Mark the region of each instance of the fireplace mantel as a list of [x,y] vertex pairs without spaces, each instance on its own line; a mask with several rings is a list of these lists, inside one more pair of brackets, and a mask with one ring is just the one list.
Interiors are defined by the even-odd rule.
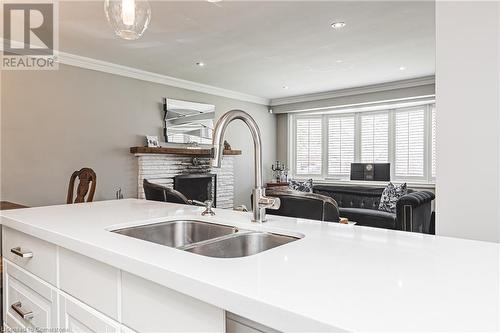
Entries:
[[[164,147],[130,147],[130,153],[135,154],[168,154],[184,156],[211,157],[212,154],[210,149],[194,148],[186,148]],[[224,155],[241,155],[241,150],[224,150]]]

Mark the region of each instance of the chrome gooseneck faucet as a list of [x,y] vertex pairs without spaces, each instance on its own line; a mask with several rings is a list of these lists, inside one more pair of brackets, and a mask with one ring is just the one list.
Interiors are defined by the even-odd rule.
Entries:
[[238,119],[243,121],[249,128],[254,142],[255,182],[252,199],[253,209],[253,222],[261,223],[266,221],[266,209],[278,209],[280,206],[280,198],[266,197],[262,180],[262,148],[260,131],[254,119],[246,112],[239,110],[233,110],[224,114],[218,121],[214,129],[213,144],[213,157],[212,166],[217,168],[221,167],[222,157],[224,148],[223,145],[225,132],[228,125],[234,120]]

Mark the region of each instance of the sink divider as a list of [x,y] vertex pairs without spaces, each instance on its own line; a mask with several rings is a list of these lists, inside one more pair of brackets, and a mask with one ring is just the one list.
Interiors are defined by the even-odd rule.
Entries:
[[243,229],[235,228],[236,230],[234,233],[213,238],[182,246],[176,247],[174,248],[176,249],[183,250],[187,250],[200,246],[213,243],[227,239],[240,236],[241,235],[255,233],[261,233],[255,231]]

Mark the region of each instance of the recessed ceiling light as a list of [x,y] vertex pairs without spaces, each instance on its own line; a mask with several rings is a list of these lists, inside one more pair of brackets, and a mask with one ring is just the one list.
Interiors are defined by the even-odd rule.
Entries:
[[404,71],[407,69],[405,66],[401,66],[400,68],[399,66],[399,70]]
[[214,3],[220,2],[223,0],[206,0],[207,2]]
[[341,63],[344,61],[340,59],[339,59],[335,61],[337,62],[335,63]]
[[337,29],[341,29],[345,27],[346,25],[346,23],[344,22],[333,22],[331,25],[332,28]]
[[286,86],[281,87],[286,90],[290,88],[289,87],[285,85]]
[[201,62],[197,62],[196,65],[200,67],[204,67],[205,65],[205,63]]

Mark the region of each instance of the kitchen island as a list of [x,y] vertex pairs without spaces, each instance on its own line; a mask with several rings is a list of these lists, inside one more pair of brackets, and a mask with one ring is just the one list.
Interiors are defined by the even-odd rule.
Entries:
[[[204,208],[132,199],[90,203],[22,209],[2,212],[4,262],[5,266],[4,320],[22,326],[25,321],[40,320],[35,326],[50,322],[52,327],[68,327],[74,331],[99,330],[128,332],[164,329],[172,331],[224,331],[233,332],[274,331],[500,331],[500,244],[449,238],[405,232],[320,222],[268,215],[269,221],[261,225],[250,222],[252,214],[216,209],[214,217],[200,216]],[[181,219],[198,220],[246,229],[294,236],[300,239],[251,256],[236,258],[216,258],[204,256],[114,233],[109,230]],[[17,297],[28,297],[29,289],[38,291],[31,305],[39,308],[43,318],[15,318],[30,308],[15,307]],[[18,246],[21,252],[30,250],[32,257],[23,257],[10,251]]]

